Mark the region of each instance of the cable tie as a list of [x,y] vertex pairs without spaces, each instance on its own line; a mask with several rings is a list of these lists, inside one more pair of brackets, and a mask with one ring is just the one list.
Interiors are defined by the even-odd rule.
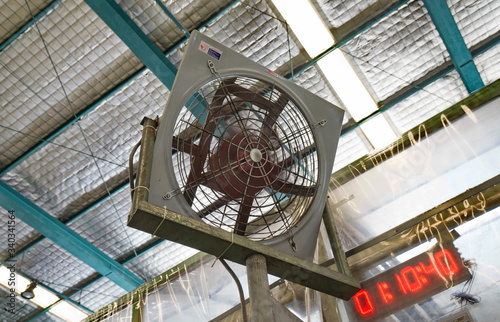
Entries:
[[155,127],[151,125],[145,125],[143,128],[143,130],[147,128],[150,128],[154,130],[155,131],[156,131],[156,127]]
[[137,189],[141,188],[146,189],[148,193],[150,192],[149,188],[145,186],[137,186],[133,188],[130,188],[131,193],[132,192],[136,190]]

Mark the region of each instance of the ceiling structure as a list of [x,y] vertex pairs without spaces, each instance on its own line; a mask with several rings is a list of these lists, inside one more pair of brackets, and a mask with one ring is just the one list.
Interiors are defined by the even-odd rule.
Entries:
[[[478,92],[492,99],[499,95],[500,57],[500,2],[492,0],[370,0],[311,0],[313,5],[333,39],[331,44],[325,39],[320,53],[311,55],[300,39],[299,33],[272,1],[132,0],[7,0],[0,4],[0,220],[0,263],[5,267],[16,263],[16,273],[38,283],[60,298],[46,309],[27,300],[18,299],[14,320],[61,321],[51,310],[60,303],[71,303],[87,313],[93,312],[194,255],[195,251],[125,226],[131,201],[128,183],[128,153],[140,138],[142,117],[160,115],[165,107],[190,31],[196,29],[339,106],[347,110],[337,154],[333,178],[343,184],[352,163],[369,160],[376,153],[368,125],[381,116],[395,137],[396,145],[405,141],[405,134],[426,121],[438,119],[455,104]],[[354,108],[348,105],[319,62],[338,50],[342,52],[375,103],[375,110],[357,117]],[[9,289],[1,286],[2,308],[8,308]],[[459,115],[467,114],[476,107],[472,98]],[[10,320],[13,314],[1,309],[0,320]],[[465,190],[454,192],[450,198],[462,194]]]

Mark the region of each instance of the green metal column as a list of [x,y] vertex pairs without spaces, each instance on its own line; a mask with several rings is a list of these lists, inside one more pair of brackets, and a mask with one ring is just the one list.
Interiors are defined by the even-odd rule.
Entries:
[[84,0],[96,13],[116,34],[132,51],[155,75],[167,88],[171,89],[178,69],[168,60],[162,52],[133,21],[114,0]]
[[127,269],[108,256],[96,247],[55,218],[13,189],[1,180],[0,183],[0,206],[6,209],[15,211],[15,216],[41,233],[59,245],[74,256],[114,282],[125,290],[130,292],[143,283],[145,282]]
[[484,83],[475,65],[471,54],[465,43],[463,38],[456,24],[449,8],[447,5],[446,0],[423,0],[426,8],[449,53],[453,63],[469,93],[471,93],[485,86]]

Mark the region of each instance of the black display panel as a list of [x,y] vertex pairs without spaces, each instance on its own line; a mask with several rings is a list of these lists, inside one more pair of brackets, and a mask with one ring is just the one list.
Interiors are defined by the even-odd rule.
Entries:
[[436,294],[471,278],[469,270],[464,264],[458,251],[453,244],[449,243],[444,245],[438,245],[429,251],[423,253],[380,274],[361,283],[361,290],[351,298],[350,302],[360,320],[372,320],[390,315],[406,307],[424,300]]

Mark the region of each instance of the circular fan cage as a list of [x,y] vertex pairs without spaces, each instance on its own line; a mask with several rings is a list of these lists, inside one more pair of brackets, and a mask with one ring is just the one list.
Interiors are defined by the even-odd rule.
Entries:
[[224,76],[210,81],[200,88],[193,98],[186,103],[175,121],[172,145],[175,151],[172,162],[178,185],[187,203],[199,218],[209,224],[258,241],[268,240],[284,234],[304,220],[307,212],[315,196],[319,165],[313,131],[301,109],[290,97],[274,84],[258,79],[239,76]]

